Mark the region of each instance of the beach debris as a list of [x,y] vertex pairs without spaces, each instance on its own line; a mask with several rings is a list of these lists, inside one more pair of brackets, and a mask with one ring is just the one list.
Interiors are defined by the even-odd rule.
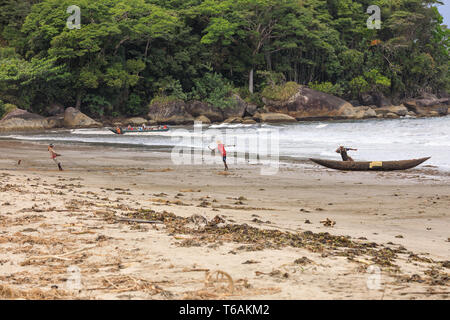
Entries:
[[329,227],[333,227],[336,223],[335,221],[331,220],[328,218],[325,219],[327,220],[323,220],[319,222],[321,223],[325,226]]
[[294,264],[304,265],[308,264],[313,263],[313,261],[304,256],[301,258],[299,258],[294,261]]
[[[231,276],[227,273],[221,270],[218,270],[210,272],[212,271],[206,273],[205,278],[205,286],[206,288],[210,287],[214,287],[214,290],[217,291],[226,290],[224,291],[228,294],[233,294],[234,288],[234,282]],[[220,286],[220,284],[225,282],[226,286]]]
[[189,221],[197,225],[206,225],[208,222],[207,218],[203,216],[196,214],[193,215],[189,217]]
[[144,279],[140,279],[133,277],[129,275],[120,275],[118,276],[107,276],[102,277],[102,283],[103,287],[91,288],[87,290],[108,290],[108,292],[112,292],[119,293],[133,291],[142,291],[149,294],[154,295],[160,293],[164,291],[161,287],[149,281]]
[[403,235],[396,235],[395,238],[404,238]]
[[272,270],[272,271],[268,273],[257,271],[255,271],[256,276],[263,275],[267,275],[278,278],[282,279],[286,279],[289,278],[289,274],[287,272],[283,272],[279,270]]
[[165,197],[168,195],[166,193],[160,192],[162,193],[157,193],[153,194],[153,196],[158,197]]
[[163,224],[163,222],[154,220],[144,220],[138,219],[120,218],[116,218],[115,221],[123,222],[140,223],[157,224]]
[[0,299],[15,299],[38,300],[51,300],[68,299],[73,298],[72,294],[68,292],[61,290],[53,289],[45,291],[40,289],[36,288],[30,290],[26,290],[16,289],[12,287],[5,285],[0,284]]
[[253,260],[247,260],[241,264],[256,264],[261,262],[254,260]]
[[310,220],[308,219],[306,219],[304,223],[307,224],[312,224]]

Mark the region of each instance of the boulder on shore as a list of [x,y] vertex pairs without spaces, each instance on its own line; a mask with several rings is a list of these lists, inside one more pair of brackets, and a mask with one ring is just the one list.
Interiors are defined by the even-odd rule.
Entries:
[[0,122],[0,131],[12,131],[35,130],[40,130],[47,129],[51,128],[46,118],[36,114],[31,113],[25,110],[19,109],[17,108],[4,116]]
[[70,107],[65,110],[64,117],[64,126],[68,128],[83,128],[100,127],[101,125],[100,123],[96,121],[84,114],[80,111],[72,107]]
[[375,111],[375,110],[368,106],[362,106],[358,107],[355,107],[355,111],[356,111],[355,115],[352,117],[355,119],[359,119],[374,118],[378,115],[377,114]]
[[205,102],[197,101],[192,101],[188,103],[187,103],[185,107],[186,112],[187,112],[194,117],[204,116],[208,118],[211,122],[220,122],[224,120],[224,117],[222,113],[218,108],[214,107],[209,104]]
[[413,111],[419,116],[441,116],[449,114],[448,110],[449,98],[437,99],[429,99],[411,99],[404,102],[404,106],[405,105],[409,111]]
[[242,118],[246,112],[247,104],[239,95],[235,94],[232,97],[232,99],[235,104],[234,106],[229,107],[222,110],[223,117],[226,118],[237,117]]
[[195,122],[199,122],[203,124],[211,124],[210,118],[209,120],[206,116],[203,115],[198,116],[195,120]]
[[247,114],[251,116],[252,116],[257,112],[258,106],[253,104],[248,104],[245,111],[245,114]]
[[408,109],[403,105],[399,105],[401,106],[395,106],[383,107],[375,109],[376,114],[380,114],[385,115],[389,113],[393,113],[399,116],[406,116],[408,113]]
[[242,122],[242,124],[256,124],[257,122],[255,120],[251,119],[244,119]]
[[260,116],[259,117],[261,122],[274,123],[293,122],[294,122],[298,121],[293,117],[290,116],[286,114],[280,113],[263,113],[258,115]]
[[50,104],[46,109],[45,111],[46,115],[51,116],[55,116],[59,115],[64,114],[65,110],[64,106],[61,104],[55,102],[55,103]]
[[149,119],[156,123],[161,124],[175,125],[179,125],[194,124],[194,117],[186,111],[186,105],[184,101],[180,100],[174,100],[176,101],[162,102],[158,102],[152,103],[149,107],[149,111],[148,115]]
[[276,101],[263,98],[263,101],[266,105],[265,109],[271,113],[282,113],[290,116],[298,120],[314,120],[337,119],[350,119],[356,117],[356,109],[348,102],[335,96],[308,88],[304,86],[300,86],[299,91],[286,101]]
[[240,117],[230,117],[225,120],[224,119],[224,123],[234,124],[238,123],[242,123],[243,121],[244,120]]
[[133,118],[129,118],[124,121],[125,124],[136,125],[142,125],[147,123],[147,120],[141,117],[131,117]]

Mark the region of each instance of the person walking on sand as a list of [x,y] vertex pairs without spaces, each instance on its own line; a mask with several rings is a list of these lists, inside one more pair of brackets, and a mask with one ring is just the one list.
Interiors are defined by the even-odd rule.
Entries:
[[[217,148],[222,157],[223,162],[225,167],[225,171],[228,171],[228,166],[226,162],[226,153],[225,146],[219,139],[217,142]],[[209,145],[208,147],[211,151],[215,149],[213,147],[212,149]]]
[[57,164],[60,171],[63,171],[61,164],[57,159],[58,156],[62,156],[61,155],[56,153],[54,149],[54,146],[55,145],[51,144],[48,146],[48,150],[51,156],[51,159]]
[[349,161],[353,162],[354,161],[349,155],[348,157],[347,151],[354,150],[352,151],[357,151],[358,149],[351,148],[347,148],[343,146],[339,146],[339,148],[337,148],[335,152],[338,153],[340,153],[343,161]]

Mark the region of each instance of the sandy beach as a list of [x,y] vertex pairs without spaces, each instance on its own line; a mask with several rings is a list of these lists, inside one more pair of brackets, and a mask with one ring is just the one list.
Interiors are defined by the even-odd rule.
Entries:
[[450,176],[427,166],[402,172],[338,172],[310,164],[283,164],[276,175],[263,176],[258,165],[230,165],[230,172],[224,173],[222,165],[173,165],[169,153],[112,147],[77,145],[57,145],[65,171],[59,172],[50,158],[45,144],[2,140],[0,147],[0,299],[21,298],[56,299],[448,299],[450,295]]

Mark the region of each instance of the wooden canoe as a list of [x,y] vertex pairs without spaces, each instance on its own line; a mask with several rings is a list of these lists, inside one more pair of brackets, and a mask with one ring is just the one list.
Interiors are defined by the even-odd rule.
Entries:
[[310,158],[310,160],[320,165],[330,168],[338,170],[351,171],[383,171],[404,170],[412,168],[417,166],[431,158],[426,156],[426,158],[414,159],[409,160],[391,161],[353,161],[355,162],[347,161],[338,161],[332,160],[316,159]]

